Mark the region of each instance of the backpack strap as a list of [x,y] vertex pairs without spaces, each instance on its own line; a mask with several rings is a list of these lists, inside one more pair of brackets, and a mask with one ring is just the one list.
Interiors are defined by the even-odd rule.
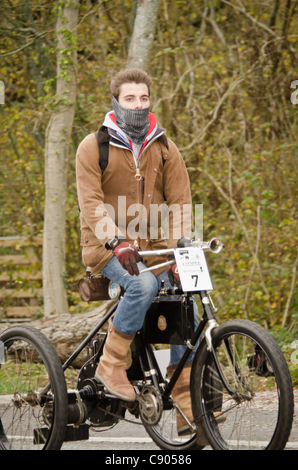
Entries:
[[99,164],[102,174],[103,175],[106,168],[107,168],[109,159],[109,141],[99,142],[98,139],[98,132],[100,131],[97,131],[94,133],[97,141],[99,153]]
[[[169,151],[169,147],[168,140],[165,134],[163,134],[158,140],[158,142],[166,147],[167,152]],[[161,145],[161,149],[162,161],[164,167],[165,161],[166,163],[166,158],[164,156],[163,150]]]
[[167,150],[169,150],[169,146],[168,141],[166,134],[164,134],[160,136],[157,140],[167,148]]
[[[94,133],[98,145],[99,155],[99,164],[102,174],[103,175],[106,168],[107,168],[109,160],[109,138],[107,133],[107,129],[104,125],[101,128]],[[158,141],[166,146],[167,150],[169,149],[168,142],[166,135],[162,135],[158,140]],[[162,151],[162,157],[163,165],[165,164],[165,160]],[[99,133],[101,134],[99,140]]]

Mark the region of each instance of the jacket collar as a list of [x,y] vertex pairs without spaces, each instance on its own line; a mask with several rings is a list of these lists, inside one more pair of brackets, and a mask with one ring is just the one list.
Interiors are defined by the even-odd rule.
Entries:
[[[121,129],[117,126],[115,116],[113,111],[110,111],[106,116],[103,125],[98,132],[98,143],[106,142],[110,142],[112,145],[132,151],[132,145],[131,143]],[[140,154],[152,143],[156,140],[163,144],[168,148],[168,140],[165,133],[165,130],[158,126],[155,114],[149,112],[150,127],[146,139],[142,148]]]

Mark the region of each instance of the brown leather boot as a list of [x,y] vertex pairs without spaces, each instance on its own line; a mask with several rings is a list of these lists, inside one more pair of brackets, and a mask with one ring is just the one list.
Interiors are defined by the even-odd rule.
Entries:
[[[194,420],[192,410],[190,391],[190,379],[192,364],[192,362],[188,362],[183,369],[179,378],[173,390],[172,395],[173,399],[177,402],[179,406],[191,424]],[[176,414],[177,420],[177,430],[179,436],[183,436],[193,434],[193,432],[189,427],[187,423],[179,412],[178,409]],[[206,437],[203,429],[199,424],[197,431],[197,444],[201,446],[206,446],[210,444]],[[169,378],[171,378],[178,364],[172,365],[167,368]]]
[[121,400],[132,402],[135,400],[135,390],[128,380],[126,372],[128,355],[130,347],[135,335],[127,335],[118,330],[113,324],[112,320],[110,319],[108,333],[102,356],[95,374],[95,379],[106,387],[107,391]]

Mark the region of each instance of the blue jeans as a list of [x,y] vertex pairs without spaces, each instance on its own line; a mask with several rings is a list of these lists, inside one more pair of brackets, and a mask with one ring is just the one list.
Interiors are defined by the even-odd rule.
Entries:
[[[161,281],[164,280],[166,287],[170,288],[171,286],[166,270],[156,278],[152,272],[147,272],[137,276],[124,275],[128,273],[121,265],[115,255],[104,268],[101,272],[105,277],[114,281],[124,288],[126,292],[120,302],[115,314],[113,321],[115,327],[123,333],[130,335],[135,333],[142,328],[147,310],[151,305],[152,301],[161,287]],[[185,345],[171,345],[171,364],[178,364],[187,348]],[[198,325],[198,308],[194,299],[194,322],[196,331]],[[140,271],[147,267],[141,262],[137,264]],[[197,346],[191,355],[189,361],[193,361]],[[176,298],[172,297],[173,301]]]

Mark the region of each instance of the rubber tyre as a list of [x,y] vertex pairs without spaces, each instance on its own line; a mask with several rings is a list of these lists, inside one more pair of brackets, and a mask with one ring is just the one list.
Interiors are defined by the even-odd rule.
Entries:
[[143,424],[148,434],[156,445],[163,450],[174,452],[183,452],[197,450],[202,450],[204,447],[197,446],[196,439],[196,435],[188,440],[183,444],[171,444],[162,437],[159,433],[156,427],[148,425],[144,423]]
[[[67,388],[64,373],[58,356],[54,348],[50,342],[40,331],[28,326],[14,326],[4,331],[0,336],[0,340],[8,347],[16,340],[25,341],[31,344],[36,350],[40,356],[47,371],[51,385],[51,390],[55,398],[55,402],[52,427],[51,426],[50,435],[43,449],[44,450],[59,450],[62,446],[66,432],[68,416],[68,403]],[[0,426],[1,424],[1,417],[0,415]]]
[[[271,363],[274,373],[276,382],[279,392],[279,406],[278,421],[272,438],[265,450],[280,450],[284,449],[290,435],[293,419],[294,409],[293,390],[292,381],[286,361],[279,346],[270,334],[259,325],[246,320],[234,320],[224,324],[212,331],[212,342],[215,349],[223,340],[228,335],[234,334],[245,335],[249,337],[253,340],[263,349]],[[204,398],[201,385],[203,381],[205,367],[209,360],[211,354],[207,349],[205,338],[198,350],[194,361],[191,378],[191,388],[192,394],[193,412],[195,420],[202,422],[206,435],[213,449],[218,450],[225,450],[224,441],[217,427],[212,427],[211,420],[206,418],[204,404]]]

